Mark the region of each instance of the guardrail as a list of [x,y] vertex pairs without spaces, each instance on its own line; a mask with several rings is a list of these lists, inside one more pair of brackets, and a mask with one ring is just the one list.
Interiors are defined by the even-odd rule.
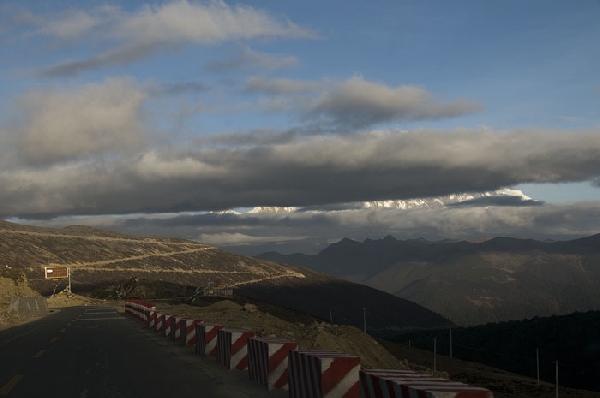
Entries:
[[284,339],[269,337],[255,337],[252,331],[226,328],[222,325],[165,313],[157,310],[154,304],[140,300],[126,300],[125,312],[149,327],[182,345],[193,347],[194,354],[199,356],[216,357],[219,364],[229,369],[246,370],[250,378],[269,390],[279,389],[288,390],[290,398],[403,398],[407,397],[428,398],[493,398],[493,393],[487,389],[408,370],[392,369],[361,369],[359,357],[333,351],[300,349],[297,343]]

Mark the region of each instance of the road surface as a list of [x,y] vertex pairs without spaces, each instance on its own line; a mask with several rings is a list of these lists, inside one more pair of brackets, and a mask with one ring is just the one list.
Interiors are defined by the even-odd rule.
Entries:
[[183,347],[144,326],[139,322],[109,307],[69,307],[55,310],[48,316],[27,324],[0,331],[0,397],[21,398],[43,397],[80,398],[194,397],[219,398],[282,398],[288,395],[285,391],[268,392],[255,382],[249,380],[247,372],[223,369],[214,359],[194,356],[190,347]]

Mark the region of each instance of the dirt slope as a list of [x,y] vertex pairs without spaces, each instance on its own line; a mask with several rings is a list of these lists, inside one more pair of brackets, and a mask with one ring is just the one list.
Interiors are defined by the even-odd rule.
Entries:
[[8,311],[12,297],[27,297],[40,296],[37,292],[32,290],[28,285],[26,278],[23,274],[14,272],[6,267],[0,271],[0,330],[7,327],[17,324],[22,323],[17,313]]

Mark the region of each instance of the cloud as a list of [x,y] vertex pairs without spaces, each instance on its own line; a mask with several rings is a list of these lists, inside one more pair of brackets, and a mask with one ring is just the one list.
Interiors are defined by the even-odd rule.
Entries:
[[304,237],[296,236],[253,236],[240,233],[218,233],[214,234],[208,233],[198,235],[197,241],[204,242],[210,245],[219,246],[242,245],[248,246],[260,243],[262,244],[267,243],[273,243],[295,241],[304,239]]
[[194,142],[200,146],[222,147],[240,147],[269,146],[283,144],[292,142],[299,134],[297,131],[293,130],[282,131],[269,129],[259,129],[246,132],[224,132],[216,135],[199,138]]
[[[318,214],[310,213],[296,213],[279,216],[281,222],[273,223],[272,214],[265,218],[263,224],[256,224],[250,227],[243,224],[244,216],[239,216],[240,223],[238,230],[251,237],[259,237],[266,241],[268,237],[287,237],[276,240],[277,244],[263,244],[264,242],[248,240],[221,242],[214,241],[212,244],[248,254],[256,254],[260,251],[277,250],[288,253],[310,250],[315,251],[321,249],[328,243],[347,237],[360,241],[369,238],[379,238],[389,235],[402,239],[422,237],[433,240],[502,236],[530,237],[537,239],[567,239],[599,233],[597,222],[600,218],[600,204],[596,202],[581,202],[557,205],[547,204],[530,207],[456,207],[431,210],[371,210],[337,211]],[[201,232],[218,234],[222,231],[235,231],[231,225],[226,227],[197,225],[193,226]],[[255,219],[261,215],[253,215]],[[286,239],[292,237],[300,239]]]
[[392,209],[381,210],[365,209],[346,211],[332,211],[318,214],[307,212],[280,214],[263,213],[257,214],[210,214],[147,216],[103,217],[71,220],[65,219],[43,222],[37,220],[36,224],[58,227],[72,223],[94,225],[130,234],[172,236],[196,240],[229,250],[251,255],[273,250],[288,254],[296,252],[315,253],[346,236],[359,242],[367,238],[378,239],[390,234],[399,239],[410,239],[423,237],[429,240],[460,239],[501,236],[541,239],[570,239],[599,233],[600,202],[577,202],[557,205],[546,203],[538,206],[522,207],[456,207],[412,210]]
[[[209,145],[146,149],[127,156],[103,158],[104,155],[137,148],[137,136],[122,126],[138,126],[134,115],[139,105],[139,95],[121,93],[110,83],[105,87],[93,87],[79,98],[84,108],[76,108],[73,100],[57,101],[57,112],[44,112],[41,106],[33,107],[41,113],[32,112],[19,149],[33,162],[50,164],[44,169],[23,168],[0,173],[0,215],[6,217],[22,214],[114,214],[200,211],[260,206],[310,206],[371,200],[404,199],[447,195],[452,193],[489,191],[522,183],[550,183],[584,181],[598,178],[600,167],[600,135],[598,131],[488,130],[418,130],[406,132],[395,130],[374,131],[347,136],[300,136],[279,142],[248,143],[243,146]],[[104,101],[115,93],[119,103],[124,100],[123,106],[114,106],[114,101]],[[84,118],[70,112],[77,109]],[[52,109],[54,105],[41,101]]]
[[458,117],[483,110],[483,106],[475,102],[463,99],[446,102],[436,99],[434,95],[421,87],[409,86],[390,87],[382,83],[369,82],[360,76],[354,76],[344,81],[335,83],[326,80],[320,81],[302,81],[283,78],[253,77],[247,79],[243,92],[251,94],[266,94],[275,97],[274,102],[288,106],[272,107],[272,110],[295,111],[304,120],[308,119],[313,123],[320,123],[327,127],[350,130],[363,129],[377,124]]
[[243,91],[247,93],[266,93],[272,95],[283,95],[303,93],[309,93],[326,88],[323,82],[303,81],[285,78],[271,78],[259,76],[247,78]]
[[117,49],[108,51],[99,55],[84,59],[64,62],[56,65],[39,69],[36,73],[41,76],[50,77],[66,77],[73,76],[86,71],[103,67],[116,66],[121,66],[133,63],[139,60],[150,56],[161,51],[162,47],[156,43],[141,44],[125,46]]
[[175,95],[193,93],[203,93],[210,90],[210,85],[199,81],[191,81],[187,82],[176,82],[159,84],[155,85],[148,90],[150,95]]
[[59,16],[49,19],[43,21],[37,33],[41,35],[51,36],[62,40],[73,41],[81,39],[82,36],[87,34],[96,28],[107,23],[107,15],[103,12],[98,13],[96,12],[90,13],[80,10],[68,10]]
[[272,54],[256,51],[246,46],[240,53],[228,58],[211,62],[206,65],[207,70],[215,72],[222,72],[236,69],[251,70],[259,69],[262,70],[266,69],[271,70],[284,68],[296,65],[299,61],[297,57],[289,55],[279,54]]
[[288,20],[278,20],[271,16],[267,12],[242,5],[230,6],[222,1],[215,0],[204,4],[185,1],[179,1],[168,3],[158,7],[145,7],[136,14],[125,20],[120,27],[119,34],[136,42],[188,41],[204,44],[212,44],[228,40],[268,37],[314,38],[316,34],[306,29],[302,28]]
[[[203,3],[181,0],[170,2],[155,6],[144,6],[136,11],[129,13],[117,7],[103,7],[90,12],[79,10],[71,10],[59,16],[42,20],[37,34],[52,39],[63,41],[84,43],[90,40],[110,48],[100,54],[77,60],[71,60],[40,69],[37,73],[44,76],[71,76],[91,69],[129,64],[161,52],[177,50],[179,46],[187,44],[210,45],[233,40],[249,40],[263,38],[316,38],[317,34],[307,29],[303,28],[284,18],[277,18],[262,10],[242,5],[231,6],[220,0],[215,0]],[[273,57],[265,57],[260,54],[249,52],[243,56],[263,65],[288,64],[295,62],[293,57],[279,58]]]
[[20,33],[22,29],[27,29],[36,24],[36,19],[32,13],[14,5],[2,3],[0,6],[0,39],[8,38],[12,32]]
[[455,100],[445,103],[435,99],[430,93],[423,88],[415,86],[401,86],[394,88],[381,83],[368,82],[359,76],[355,76],[332,88],[313,103],[309,110],[310,114],[316,117],[322,117],[341,127],[362,128],[375,124],[404,121],[448,118],[461,116],[479,111],[483,109],[482,105],[468,100]]
[[35,165],[48,165],[54,163],[75,160],[87,160],[99,156],[131,152],[141,149],[144,143],[141,120],[139,114],[146,95],[142,90],[135,86],[134,82],[127,78],[111,78],[100,84],[91,83],[73,90],[66,89],[32,90],[23,95],[18,102],[22,123],[18,128],[18,136],[15,149],[23,162]]
[[489,196],[485,197],[482,197],[467,201],[455,203],[449,206],[456,207],[474,207],[472,206],[481,207],[497,206],[518,207],[541,206],[545,203],[540,201],[524,199],[524,198],[512,196]]

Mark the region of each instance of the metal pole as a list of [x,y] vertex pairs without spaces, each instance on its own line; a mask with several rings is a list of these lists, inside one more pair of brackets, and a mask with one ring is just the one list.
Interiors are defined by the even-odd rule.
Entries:
[[364,332],[366,335],[367,331],[366,316],[366,308],[363,308],[363,312],[364,326]]
[[330,307],[329,314],[330,320],[330,324],[333,324],[332,313],[332,311]]
[[558,388],[559,384],[558,373],[558,361],[556,361],[556,398],[560,397],[559,396]]
[[67,267],[68,273],[68,292],[70,293],[72,292],[71,287],[71,274],[70,267]]
[[409,338],[408,343],[408,347],[411,348],[411,341]]
[[540,376],[539,359],[539,349],[536,349],[536,359],[537,377],[537,384],[539,387],[540,383]]
[[434,362],[433,369],[434,373],[436,372],[437,368],[437,340],[438,339],[434,338]]

